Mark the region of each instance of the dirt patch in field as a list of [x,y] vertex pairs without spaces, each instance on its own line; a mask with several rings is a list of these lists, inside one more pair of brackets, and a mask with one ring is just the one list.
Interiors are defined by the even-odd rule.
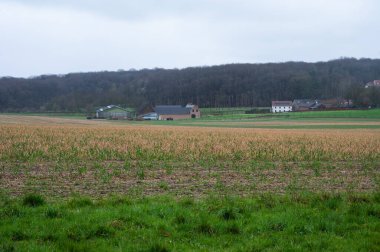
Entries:
[[56,163],[26,164],[2,163],[0,173],[0,189],[12,196],[16,196],[30,192],[36,192],[49,197],[68,197],[76,194],[97,197],[101,197],[114,194],[119,195],[137,194],[141,195],[170,194],[181,196],[188,195],[197,197],[208,194],[239,195],[249,195],[268,192],[281,194],[291,191],[337,192],[371,192],[378,189],[380,178],[380,169],[378,164],[373,164],[369,167],[358,164],[351,164],[339,163],[332,165],[331,163],[323,164],[316,168],[310,164],[292,163],[273,163],[269,168],[265,164],[248,167],[243,164],[232,167],[224,166],[204,167],[185,164],[173,164],[170,168],[156,167],[145,168],[141,167],[133,167],[126,169],[121,162],[105,162],[101,166],[92,164],[77,164],[57,165]]

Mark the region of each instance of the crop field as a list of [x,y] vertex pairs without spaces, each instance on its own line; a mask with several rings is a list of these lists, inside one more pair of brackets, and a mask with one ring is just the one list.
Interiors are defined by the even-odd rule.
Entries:
[[84,251],[98,250],[117,251],[259,251],[308,250],[325,251],[350,250],[379,251],[380,221],[380,123],[376,118],[311,120],[251,120],[155,122],[129,122],[86,120],[37,116],[0,115],[0,250],[43,251],[59,250]]

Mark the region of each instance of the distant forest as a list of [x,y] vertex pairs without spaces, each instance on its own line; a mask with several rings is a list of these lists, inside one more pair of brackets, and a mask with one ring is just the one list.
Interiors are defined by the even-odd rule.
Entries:
[[202,107],[269,107],[272,100],[315,99],[340,98],[352,99],[357,106],[380,106],[380,88],[363,89],[367,82],[380,78],[380,59],[364,59],[344,58],[325,62],[312,63],[296,62],[257,64],[233,64],[205,67],[194,67],[182,69],[150,69],[110,72],[74,73],[63,75],[45,75],[28,78],[20,78],[4,77],[0,78],[0,112],[44,112],[48,111],[63,112],[89,112],[100,106],[112,104],[138,108],[146,104],[185,104],[189,102],[198,104]]

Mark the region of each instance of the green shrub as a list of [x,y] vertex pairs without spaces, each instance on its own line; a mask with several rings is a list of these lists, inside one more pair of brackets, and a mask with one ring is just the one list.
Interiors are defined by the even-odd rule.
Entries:
[[342,202],[342,198],[341,195],[334,195],[330,197],[324,201],[325,204],[327,208],[332,209],[330,210],[334,210],[338,209]]
[[23,199],[23,205],[26,206],[33,207],[37,207],[45,204],[45,201],[43,197],[39,195],[35,194],[28,194],[30,195],[26,195]]
[[87,239],[93,235],[91,235],[91,231],[87,226],[79,225],[75,225],[71,227],[66,231],[67,238],[71,240],[79,242],[79,241]]
[[224,208],[226,209],[222,209],[219,214],[220,218],[221,218],[225,220],[234,220],[238,217],[237,216],[235,209],[231,208]]
[[93,205],[93,201],[89,198],[83,197],[79,198],[75,198],[71,199],[68,203],[68,206],[72,208],[78,208],[82,207],[91,206]]
[[160,181],[159,183],[159,187],[164,190],[168,190],[169,188],[169,187],[168,183],[164,181]]
[[1,244],[0,242],[0,251],[3,252],[12,252],[16,251],[14,244],[15,243],[5,243]]
[[194,205],[195,203],[193,198],[189,197],[184,197],[186,198],[181,199],[180,204],[185,207],[190,207]]
[[0,211],[0,216],[1,218],[10,217],[21,217],[23,215],[23,211],[20,208],[20,207],[12,205],[9,205]]
[[48,208],[45,212],[45,216],[48,218],[52,218],[50,219],[61,217],[62,215],[62,214],[58,209],[54,208]]
[[202,222],[199,226],[198,224],[197,231],[203,234],[206,234],[211,235],[215,233],[216,233],[214,228],[207,222]]
[[268,225],[268,230],[276,232],[279,232],[284,231],[284,230],[286,227],[287,226],[286,223],[279,221],[270,221]]
[[136,174],[138,179],[140,180],[144,180],[145,178],[145,172],[143,168],[141,168],[137,170]]
[[376,217],[380,219],[380,207],[376,208],[373,206],[371,206],[367,211],[367,215],[370,216]]
[[147,251],[152,252],[169,252],[170,250],[165,246],[161,244],[156,244],[154,245]]
[[233,223],[233,224],[227,227],[227,233],[234,234],[236,235],[241,233],[241,231],[239,227],[236,223]]
[[186,219],[183,215],[179,215],[175,217],[174,222],[174,223],[178,224],[182,224],[186,223]]
[[113,236],[115,233],[115,232],[111,227],[104,225],[99,225],[95,230],[93,234],[94,237],[104,238],[108,238]]
[[125,160],[123,167],[126,171],[130,170],[132,166],[131,162],[129,160]]
[[14,231],[11,236],[11,239],[14,241],[20,241],[27,240],[29,237],[23,232],[19,230],[15,231]]

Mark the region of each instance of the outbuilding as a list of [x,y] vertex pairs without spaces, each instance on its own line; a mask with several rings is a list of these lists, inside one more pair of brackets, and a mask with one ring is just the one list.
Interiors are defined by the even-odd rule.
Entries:
[[96,118],[99,119],[128,119],[132,117],[131,113],[128,110],[115,105],[109,105],[105,107],[102,107],[96,110]]
[[181,119],[196,118],[200,118],[200,115],[201,116],[199,107],[197,105],[189,104],[185,105],[187,106],[175,105],[159,105],[154,107],[154,112],[157,113],[159,121],[160,120],[174,120]]
[[314,107],[316,107],[321,103],[317,100],[309,99],[295,99],[293,102],[293,110],[296,111],[308,111],[312,109]]

